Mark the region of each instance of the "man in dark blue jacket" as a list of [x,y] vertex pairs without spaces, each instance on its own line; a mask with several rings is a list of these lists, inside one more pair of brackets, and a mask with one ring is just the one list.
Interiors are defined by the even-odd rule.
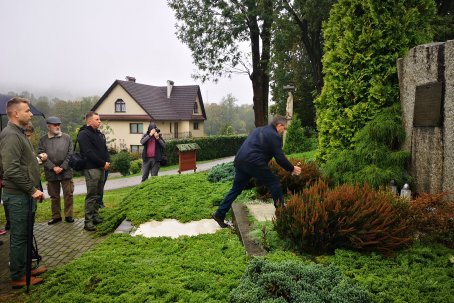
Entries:
[[259,184],[264,185],[270,190],[273,198],[275,207],[284,204],[283,194],[278,177],[272,173],[267,163],[274,157],[277,163],[284,169],[297,175],[301,174],[301,168],[297,166],[293,166],[287,159],[282,150],[283,143],[282,136],[287,127],[287,121],[285,117],[280,116],[276,116],[273,120],[270,125],[257,128],[251,133],[242,145],[236,155],[234,160],[235,170],[235,177],[232,187],[217,210],[211,217],[223,228],[228,226],[224,221],[226,215],[235,199],[249,183],[250,178],[255,178]]
[[88,231],[95,231],[96,229],[95,225],[102,222],[98,215],[99,206],[97,202],[98,196],[103,195],[104,183],[104,172],[108,170],[110,166],[108,150],[106,144],[106,138],[99,130],[101,123],[99,115],[95,112],[90,111],[85,116],[86,122],[86,126],[82,127],[78,135],[77,139],[79,143],[81,154],[85,156],[86,160],[84,174],[86,182],[87,192],[85,200],[85,222],[84,229]]

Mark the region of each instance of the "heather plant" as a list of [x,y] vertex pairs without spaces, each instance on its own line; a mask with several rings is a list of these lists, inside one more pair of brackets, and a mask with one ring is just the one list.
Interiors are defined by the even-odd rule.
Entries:
[[292,195],[287,202],[287,207],[277,209],[276,213],[275,228],[282,238],[289,240],[297,250],[314,254],[332,253],[336,248],[345,248],[362,251],[377,251],[384,254],[391,254],[396,250],[410,243],[409,226],[405,219],[401,217],[399,212],[395,210],[393,204],[400,203],[393,195],[388,192],[374,190],[369,185],[350,185],[346,184],[330,189],[325,181],[321,181],[297,194]]
[[447,193],[443,193],[433,194],[423,193],[410,202],[409,209],[410,224],[411,224],[413,230],[417,233],[417,237],[422,240],[427,241],[439,242],[451,248],[454,248],[454,201],[450,200]]
[[[313,184],[320,178],[321,178],[321,174],[315,162],[307,161],[305,159],[293,158],[289,158],[289,160],[294,166],[297,165],[301,167],[302,171],[300,175],[293,175],[289,172],[285,170],[277,164],[275,160],[270,161],[269,165],[272,172],[279,178],[282,189],[284,193],[294,193],[302,191],[305,188]],[[266,187],[262,186],[258,186],[257,191],[258,195],[263,199],[271,197],[271,195]]]
[[279,262],[267,261],[263,259],[255,258],[249,264],[246,273],[243,277],[239,286],[230,293],[230,302],[233,303],[290,302],[338,302],[353,303],[370,302],[369,293],[364,289],[351,283],[348,279],[344,278],[338,269],[334,265],[306,264],[294,260]]

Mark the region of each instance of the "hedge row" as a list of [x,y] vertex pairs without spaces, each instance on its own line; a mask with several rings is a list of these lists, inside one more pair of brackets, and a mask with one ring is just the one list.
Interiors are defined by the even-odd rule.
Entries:
[[169,165],[178,163],[178,150],[176,144],[197,143],[200,148],[197,152],[196,156],[198,161],[208,160],[232,156],[234,156],[247,137],[246,135],[237,135],[233,136],[214,136],[198,138],[190,138],[178,140],[167,141],[165,154],[167,155]]

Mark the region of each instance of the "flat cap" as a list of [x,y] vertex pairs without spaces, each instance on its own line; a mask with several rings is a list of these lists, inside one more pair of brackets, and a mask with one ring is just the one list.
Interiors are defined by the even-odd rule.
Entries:
[[62,123],[60,119],[60,118],[54,116],[50,116],[52,117],[48,117],[46,120],[46,123],[49,124],[60,124]]

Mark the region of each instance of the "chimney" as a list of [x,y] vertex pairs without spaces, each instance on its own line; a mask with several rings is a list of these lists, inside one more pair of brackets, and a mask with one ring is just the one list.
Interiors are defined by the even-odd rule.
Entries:
[[167,98],[170,98],[172,90],[174,83],[173,81],[169,80],[167,80]]
[[126,76],[126,80],[130,82],[134,82],[135,83],[136,82],[136,78],[131,76]]

